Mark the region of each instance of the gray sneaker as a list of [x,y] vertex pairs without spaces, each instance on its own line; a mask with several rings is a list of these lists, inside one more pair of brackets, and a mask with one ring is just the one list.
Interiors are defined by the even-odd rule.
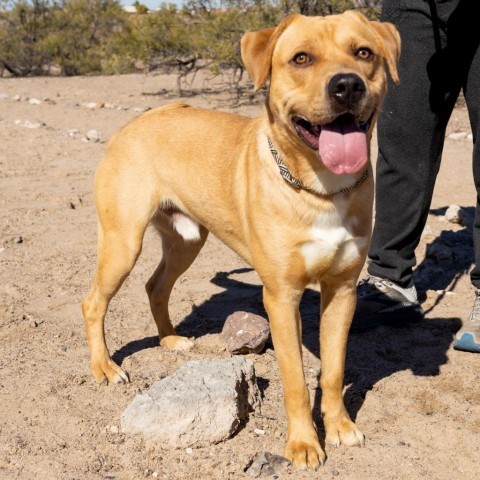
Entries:
[[460,350],[468,352],[480,353],[480,289],[475,292],[474,305],[469,318],[457,333],[453,346],[456,350]]
[[424,312],[419,303],[415,286],[414,287],[413,280],[407,288],[403,288],[391,281],[383,278],[372,276],[368,276],[361,280],[357,288],[357,305],[351,327],[351,331],[360,331],[370,329],[382,324],[387,325],[402,326],[402,325],[423,319]]

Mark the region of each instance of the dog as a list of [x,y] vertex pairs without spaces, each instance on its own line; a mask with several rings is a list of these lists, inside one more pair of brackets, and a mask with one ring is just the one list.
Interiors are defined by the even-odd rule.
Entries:
[[398,81],[396,67],[400,52],[400,37],[392,24],[370,21],[356,11],[325,17],[288,16],[276,27],[244,34],[240,45],[243,61],[256,91],[270,83],[263,115],[253,119],[232,114],[200,109],[179,103],[155,109],[134,119],[112,136],[95,176],[95,200],[98,218],[98,263],[93,285],[82,305],[91,357],[91,370],[97,382],[128,382],[127,374],[111,359],[104,337],[104,318],[109,304],[139,257],[146,226],[153,224],[161,236],[163,257],[146,286],[161,345],[174,350],[188,350],[194,345],[190,339],[177,335],[169,317],[168,299],[177,278],[187,270],[212,232],[256,270],[263,284],[263,299],[271,327],[272,338],[281,373],[288,424],[285,455],[297,468],[316,468],[326,460],[312,418],[309,393],[305,383],[302,359],[300,300],[308,283],[320,283],[321,293],[320,347],[322,400],[321,404],[327,444],[363,445],[364,437],[345,410],[342,394],[347,338],[356,302],[356,283],[367,254],[372,221],[373,183],[369,154],[371,133],[386,90],[387,70],[394,82]]

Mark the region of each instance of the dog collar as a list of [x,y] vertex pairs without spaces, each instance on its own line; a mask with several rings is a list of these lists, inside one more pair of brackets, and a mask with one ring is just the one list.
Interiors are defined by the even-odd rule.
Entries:
[[278,152],[275,148],[271,139],[267,136],[269,146],[271,153],[277,164],[280,174],[284,180],[298,190],[301,189],[318,196],[326,197],[349,192],[357,188],[361,184],[363,183],[368,176],[369,172],[368,167],[364,172],[360,178],[353,184],[333,192],[321,193],[307,186],[302,182],[291,175],[290,171],[281,158]]

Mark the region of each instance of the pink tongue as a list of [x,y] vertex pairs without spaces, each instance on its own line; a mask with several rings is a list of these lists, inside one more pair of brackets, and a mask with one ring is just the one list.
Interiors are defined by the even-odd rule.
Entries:
[[366,164],[368,156],[366,134],[355,123],[351,117],[341,117],[329,124],[322,126],[319,141],[319,154],[325,166],[335,174],[352,174],[358,171]]

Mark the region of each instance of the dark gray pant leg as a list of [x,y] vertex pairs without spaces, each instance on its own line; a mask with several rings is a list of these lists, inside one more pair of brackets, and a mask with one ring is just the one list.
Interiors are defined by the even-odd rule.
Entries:
[[473,227],[473,240],[475,256],[475,264],[471,274],[471,280],[473,285],[480,290],[480,147],[476,142],[480,137],[480,50],[478,47],[480,43],[480,33],[478,26],[474,26],[476,19],[468,14],[469,21],[464,21],[462,30],[458,33],[460,38],[465,38],[465,32],[469,32],[467,35],[471,51],[466,54],[471,54],[473,58],[469,64],[463,89],[464,94],[469,114],[473,137],[473,177],[475,184],[477,193],[475,219]]
[[461,75],[456,69],[458,61],[446,48],[448,42],[447,23],[451,13],[461,1],[439,2],[437,14],[432,15],[430,2],[421,0],[386,0],[383,5],[382,21],[390,21],[396,25],[402,38],[402,53],[399,66],[400,85],[396,86],[391,84],[378,123],[378,136],[379,152],[376,170],[376,206],[375,223],[369,255],[371,260],[368,269],[370,274],[387,278],[405,286],[411,281],[412,269],[416,262],[415,252],[429,212],[436,177],[439,169],[446,127],[463,82]]

